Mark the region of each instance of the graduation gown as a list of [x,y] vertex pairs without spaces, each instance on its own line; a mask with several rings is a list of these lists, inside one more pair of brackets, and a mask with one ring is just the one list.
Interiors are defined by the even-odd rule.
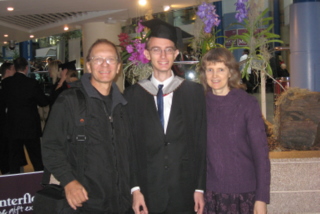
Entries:
[[201,85],[196,83],[183,80],[178,77],[181,81],[180,85],[173,90],[172,104],[166,134],[165,135],[157,112],[156,105],[154,99],[154,95],[149,92],[138,83],[126,89],[125,94],[128,101],[128,110],[133,129],[134,143],[136,148],[138,160],[138,181],[141,191],[145,198],[149,212],[162,212],[170,210],[171,213],[186,212],[193,212],[194,202],[193,196],[196,189],[205,190],[206,166],[206,119],[204,91]]

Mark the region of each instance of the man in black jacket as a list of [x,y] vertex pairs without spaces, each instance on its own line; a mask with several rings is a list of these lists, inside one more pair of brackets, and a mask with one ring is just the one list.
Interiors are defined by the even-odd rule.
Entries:
[[0,78],[0,170],[2,174],[5,174],[9,172],[9,158],[8,141],[6,135],[5,129],[6,125],[5,126],[6,116],[6,108],[4,102],[2,90],[2,81],[6,78],[13,75],[15,71],[13,63],[6,62],[1,65],[0,70],[1,77]]
[[20,57],[14,60],[14,65],[16,72],[14,75],[3,80],[2,84],[3,90],[4,102],[7,109],[7,118],[6,131],[9,141],[9,156],[10,173],[19,173],[21,161],[25,157],[22,157],[23,151],[23,146],[25,146],[32,164],[35,171],[39,171],[43,170],[42,158],[41,157],[40,137],[42,134],[40,118],[38,111],[38,106],[42,107],[48,105],[48,100],[37,81],[26,76],[28,69],[28,63],[26,59]]
[[[124,213],[130,209],[131,205],[130,187],[137,185],[133,175],[134,171],[131,165],[134,161],[134,152],[131,147],[129,122],[125,109],[126,101],[113,81],[121,67],[120,56],[114,44],[104,39],[99,39],[89,49],[86,66],[89,73],[83,75],[80,81],[74,83],[73,87],[62,92],[53,105],[44,133],[42,150],[44,165],[51,172],[64,188],[67,200],[70,206],[64,213],[72,213],[77,212],[89,214]],[[77,110],[77,98],[75,90],[80,90],[86,101],[85,118],[78,118]],[[77,134],[82,134],[85,147],[84,155],[80,156],[77,151]],[[78,123],[84,123],[84,133],[74,133]]]

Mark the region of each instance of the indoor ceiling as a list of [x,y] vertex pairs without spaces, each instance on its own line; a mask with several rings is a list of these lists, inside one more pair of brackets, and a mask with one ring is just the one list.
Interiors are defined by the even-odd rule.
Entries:
[[[65,25],[69,27],[69,31],[80,29],[82,23],[98,21],[102,21],[108,23],[125,22],[130,18],[142,16],[150,12],[154,13],[163,12],[164,5],[170,5],[172,10],[184,8],[196,5],[199,0],[147,0],[146,6],[138,6],[138,0],[49,0],[0,0],[0,47],[6,41],[14,40],[16,42],[22,42],[30,39],[30,35],[34,35],[34,38],[38,38],[63,33]],[[7,11],[7,7],[14,7],[14,11],[11,12]]]

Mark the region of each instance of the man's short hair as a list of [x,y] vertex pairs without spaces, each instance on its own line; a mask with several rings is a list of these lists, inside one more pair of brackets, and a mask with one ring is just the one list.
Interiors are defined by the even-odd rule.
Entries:
[[12,63],[6,62],[2,64],[0,68],[0,73],[2,77],[5,76],[7,70],[10,70],[12,65],[14,64]]
[[92,49],[96,46],[100,44],[106,44],[111,46],[115,49],[117,57],[118,62],[121,62],[121,59],[120,54],[115,44],[110,41],[106,39],[97,39],[91,46],[88,51],[88,53],[86,57],[86,61],[89,62],[91,59],[91,55]]
[[244,51],[243,52],[248,55],[249,54],[249,50],[248,49],[244,49]]
[[24,58],[23,57],[19,57],[15,59],[13,63],[16,71],[18,72],[20,71],[24,71],[28,65],[28,61]]

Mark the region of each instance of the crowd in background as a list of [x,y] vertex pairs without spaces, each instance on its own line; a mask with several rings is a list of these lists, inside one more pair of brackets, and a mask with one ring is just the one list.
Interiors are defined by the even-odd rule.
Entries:
[[[28,165],[24,149],[25,146],[31,162],[35,171],[39,171],[43,170],[40,146],[40,139],[42,131],[48,116],[49,111],[58,95],[64,90],[70,87],[70,84],[78,79],[78,73],[75,66],[75,61],[65,63],[61,63],[60,61],[47,58],[44,68],[47,72],[39,78],[40,73],[32,72],[35,65],[20,56],[12,62],[5,62],[1,65],[0,92],[0,119],[1,123],[0,132],[0,159],[0,168],[1,174],[12,173],[18,173],[23,172],[23,166]],[[47,89],[43,86],[47,83]]]

